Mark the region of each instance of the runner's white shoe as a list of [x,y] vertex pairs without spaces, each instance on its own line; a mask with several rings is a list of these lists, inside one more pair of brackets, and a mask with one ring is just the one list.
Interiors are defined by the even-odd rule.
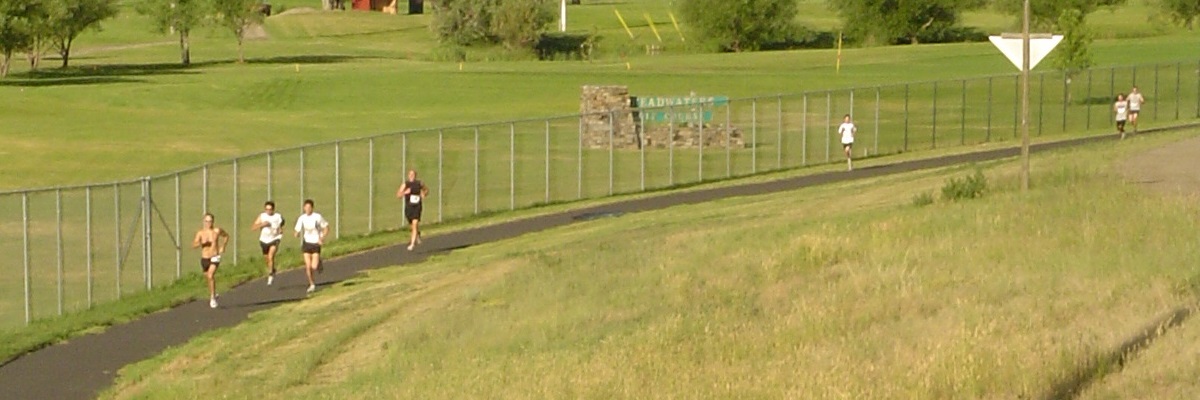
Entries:
[[210,298],[210,303],[209,301],[210,308],[214,308],[214,309],[218,307],[218,304],[216,298],[214,297],[215,298]]
[[269,275],[267,280],[267,284],[268,286],[272,285],[273,281],[273,275]]
[[311,283],[306,292],[306,293],[310,294],[314,292],[315,290],[315,285],[311,285]]

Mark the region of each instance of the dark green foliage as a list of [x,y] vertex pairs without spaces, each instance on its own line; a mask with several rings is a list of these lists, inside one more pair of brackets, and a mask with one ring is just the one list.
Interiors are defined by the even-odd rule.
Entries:
[[100,22],[115,16],[118,12],[117,0],[57,0],[46,2],[48,10],[47,38],[52,46],[56,49],[62,59],[62,67],[68,66],[71,46],[78,35],[87,29],[98,29]]
[[1158,6],[1161,16],[1180,25],[1185,27],[1189,30],[1193,30],[1195,22],[1200,16],[1200,0],[1157,0],[1153,3]]
[[950,178],[942,188],[942,198],[948,200],[956,201],[983,197],[987,188],[987,181],[981,169],[976,169],[974,174],[960,178]]
[[[1030,10],[1031,30],[1051,30],[1059,27],[1057,23],[1065,10],[1077,10],[1085,16],[1102,7],[1113,7],[1125,4],[1127,0],[1054,0],[1050,1],[1034,0],[1030,2]],[[1024,0],[994,0],[993,4],[998,11],[1016,17],[1015,27],[1020,27],[1020,18],[1023,14]]]
[[774,44],[785,43],[799,39],[794,35],[797,31],[792,22],[798,13],[798,6],[796,0],[683,0],[678,4],[681,17],[703,42],[707,43],[722,51],[731,51],[735,52],[760,50]]
[[888,44],[934,42],[944,42],[958,36],[966,36],[970,31],[964,31],[958,27],[959,19],[962,12],[982,7],[985,3],[980,0],[830,0],[829,5],[841,17],[846,34],[850,39],[869,44]]
[[1063,72],[1067,79],[1071,79],[1081,72],[1086,71],[1094,64],[1089,48],[1094,39],[1091,30],[1087,27],[1084,14],[1077,9],[1064,9],[1057,23],[1060,33],[1065,36],[1063,40],[1054,51],[1054,66]]
[[435,4],[435,19],[432,27],[442,42],[446,44],[465,46],[481,44],[502,44],[509,49],[533,49],[539,41],[541,33],[554,16],[552,9],[553,0],[443,0]]

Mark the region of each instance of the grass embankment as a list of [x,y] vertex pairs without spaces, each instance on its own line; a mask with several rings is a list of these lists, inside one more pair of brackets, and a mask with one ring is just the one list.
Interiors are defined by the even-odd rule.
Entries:
[[1018,193],[1013,160],[980,165],[990,182],[985,199],[914,206],[914,197],[938,191],[946,179],[971,173],[966,166],[747,198],[738,198],[583,223],[455,252],[419,265],[378,270],[307,300],[256,314],[245,324],[209,334],[126,370],[106,398],[163,397],[207,398],[226,393],[268,397],[333,398],[352,396],[420,398],[636,397],[943,398],[1036,398],[1090,360],[1120,344],[1155,315],[1195,300],[1194,233],[1199,207],[1185,198],[1154,196],[1124,182],[1111,161],[1194,133],[1104,143],[1036,156],[1031,193]]

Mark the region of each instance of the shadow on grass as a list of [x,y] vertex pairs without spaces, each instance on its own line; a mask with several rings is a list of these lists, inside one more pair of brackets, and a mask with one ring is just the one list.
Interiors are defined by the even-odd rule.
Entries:
[[[104,64],[77,66],[62,68],[44,68],[34,71],[13,74],[5,79],[0,79],[0,86],[25,87],[38,87],[105,84],[118,83],[138,83],[146,81],[134,77],[201,74],[204,67],[228,65],[236,65],[238,61],[231,59],[224,59],[199,62],[193,62],[189,67],[178,63],[131,64]],[[341,63],[366,57],[342,55],[297,55],[247,59],[245,64],[250,65],[317,64],[328,64]]]

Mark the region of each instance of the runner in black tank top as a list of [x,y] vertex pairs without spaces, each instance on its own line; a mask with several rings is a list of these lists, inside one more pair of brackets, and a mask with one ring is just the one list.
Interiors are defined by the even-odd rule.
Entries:
[[404,202],[405,206],[405,216],[411,230],[409,245],[408,250],[413,250],[416,244],[420,243],[419,225],[425,197],[428,193],[428,188],[418,178],[415,169],[408,171],[408,180],[397,190],[397,198]]

